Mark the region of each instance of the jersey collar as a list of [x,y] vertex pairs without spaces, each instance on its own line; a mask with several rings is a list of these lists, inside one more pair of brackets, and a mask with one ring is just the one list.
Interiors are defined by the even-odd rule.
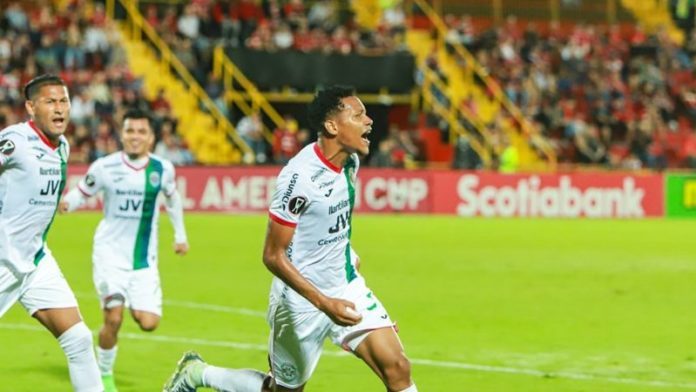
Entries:
[[322,163],[328,167],[328,168],[337,173],[341,173],[341,168],[338,167],[329,161],[323,154],[319,147],[318,143],[315,142],[313,148],[314,151]]
[[53,150],[55,150],[60,146],[60,142],[57,144],[55,144],[48,139],[44,133],[40,130],[38,128],[34,122],[35,121],[29,119],[28,124],[36,133],[42,142],[47,146]]
[[136,171],[139,171],[147,167],[149,163],[150,158],[149,155],[145,161],[145,163],[140,167],[135,166],[126,156],[126,155],[122,150],[121,155],[121,157],[124,164],[128,167]]

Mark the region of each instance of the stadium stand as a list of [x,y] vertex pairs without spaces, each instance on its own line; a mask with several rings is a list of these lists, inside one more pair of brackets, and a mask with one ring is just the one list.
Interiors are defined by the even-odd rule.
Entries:
[[[408,101],[394,104],[371,160],[376,165],[412,167],[439,161],[441,165],[472,169],[500,167],[503,160],[518,161],[519,167],[542,170],[551,161],[564,165],[586,164],[619,169],[692,167],[696,158],[696,137],[692,131],[696,115],[696,85],[692,70],[696,41],[692,26],[684,23],[694,6],[656,10],[659,2],[622,0],[619,5],[623,16],[629,12],[639,23],[608,24],[604,21],[556,23],[552,12],[538,21],[532,12],[520,19],[510,13],[496,25],[491,18],[468,16],[487,6],[473,2],[465,7],[454,2],[442,1],[442,27],[419,5],[406,7],[400,2],[358,1],[353,9],[338,1],[250,1],[137,2],[144,19],[217,109],[201,109],[200,96],[183,107],[178,97],[192,87],[168,88],[182,75],[166,76],[157,67],[163,56],[155,55],[148,64],[139,49],[108,19],[100,2],[74,0],[55,7],[38,2],[12,2],[4,6],[0,58],[3,65],[0,83],[2,125],[17,121],[22,101],[17,88],[39,72],[56,72],[69,82],[73,98],[73,125],[69,133],[75,152],[73,160],[86,163],[119,147],[113,132],[124,107],[140,106],[156,112],[158,137],[165,128],[167,141],[158,139],[160,151],[184,149],[182,162],[239,163],[245,146],[234,127],[243,119],[261,113],[263,132],[251,150],[257,163],[282,162],[281,145],[293,151],[297,134],[304,144],[312,139],[299,110],[277,110],[284,102],[303,103],[309,94],[280,85],[262,91],[255,88],[254,80],[227,82],[233,72],[224,71],[230,59],[221,48],[239,48],[268,54],[279,59],[292,53],[378,57],[401,52],[414,55],[416,65],[415,88]],[[216,111],[231,124],[214,136],[210,120],[189,118]],[[462,59],[456,47],[463,47],[467,54]],[[391,127],[402,132],[386,132]]]
[[153,111],[158,139],[162,129],[168,129],[170,143],[183,151],[187,151],[176,132],[178,120],[166,98],[159,96],[148,99],[143,96],[142,80],[134,76],[128,67],[126,56],[120,41],[120,34],[113,24],[107,19],[101,6],[60,9],[44,2],[10,2],[5,6],[0,27],[0,114],[0,125],[4,127],[21,120],[24,98],[21,94],[21,86],[38,74],[48,72],[58,74],[68,83],[72,96],[72,123],[67,135],[72,147],[71,161],[78,163],[87,163],[119,149],[119,142],[116,133],[121,117],[127,108],[135,106]]

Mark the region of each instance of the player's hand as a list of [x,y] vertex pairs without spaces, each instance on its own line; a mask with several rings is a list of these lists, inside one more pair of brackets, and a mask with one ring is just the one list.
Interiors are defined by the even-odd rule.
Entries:
[[358,324],[362,320],[362,316],[356,311],[354,303],[346,300],[335,298],[327,298],[321,305],[320,310],[326,314],[335,324],[342,326],[350,326]]
[[62,201],[59,203],[58,212],[61,213],[67,213],[69,208],[69,203],[66,201]]
[[182,256],[188,253],[189,247],[188,243],[184,242],[185,243],[175,243],[174,248],[175,253]]

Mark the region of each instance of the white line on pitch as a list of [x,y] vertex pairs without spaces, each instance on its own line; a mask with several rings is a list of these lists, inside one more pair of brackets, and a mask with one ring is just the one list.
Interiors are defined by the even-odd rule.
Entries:
[[[466,370],[490,373],[502,373],[550,378],[605,382],[656,387],[696,389],[696,383],[676,382],[671,382],[659,380],[645,380],[630,378],[594,375],[582,373],[562,372],[548,372],[532,369],[484,365],[450,361],[440,361],[425,359],[412,358],[411,362],[417,365]],[[122,338],[137,340],[185,344],[190,345],[231,348],[242,350],[267,351],[266,345],[244,343],[172,336],[129,333],[119,333]],[[0,329],[36,331],[46,331],[43,327],[36,325],[13,323],[0,323]],[[346,357],[351,355],[342,351],[324,351],[325,355],[336,357]]]
[[[190,301],[185,301],[164,299],[162,304],[170,306],[193,309],[211,311],[215,312],[236,314],[266,318],[266,312],[245,308],[232,307],[228,306],[211,304],[201,303]],[[91,294],[83,292],[76,292],[75,295],[81,299],[92,299],[97,300],[96,294]]]

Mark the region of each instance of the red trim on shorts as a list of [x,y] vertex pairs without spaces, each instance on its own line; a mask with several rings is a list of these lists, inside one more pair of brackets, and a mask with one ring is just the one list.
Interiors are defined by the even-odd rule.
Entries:
[[42,142],[46,145],[53,150],[55,150],[59,147],[60,143],[56,144],[55,144],[49,140],[47,136],[39,129],[33,121],[34,120],[30,120],[29,119],[28,124],[37,134]]
[[325,164],[328,168],[337,173],[341,173],[341,168],[337,167],[326,158],[323,153],[320,149],[318,143],[315,143],[313,147],[314,150],[319,159]]
[[297,224],[292,222],[287,221],[277,216],[270,212],[269,211],[269,215],[270,219],[284,226],[294,228],[298,225]]

